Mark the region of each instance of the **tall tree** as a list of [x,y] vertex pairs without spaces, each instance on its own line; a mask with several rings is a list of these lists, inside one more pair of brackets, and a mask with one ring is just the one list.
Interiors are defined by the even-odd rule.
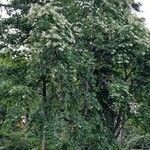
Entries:
[[[83,150],[92,149],[117,149],[115,142],[115,138],[121,145],[124,137],[124,126],[128,120],[132,120],[132,123],[138,122],[140,127],[149,132],[149,67],[149,31],[144,27],[142,22],[132,14],[130,6],[133,5],[133,1],[128,0],[123,2],[116,0],[112,1],[110,0],[100,1],[96,0],[80,1],[81,0],[41,1],[13,0],[9,5],[0,5],[5,7],[11,16],[7,19],[1,20],[1,67],[2,73],[0,77],[2,83],[1,87],[2,91],[1,97],[2,105],[2,127],[3,131],[11,132],[16,130],[19,123],[19,133],[23,133],[24,137],[28,139],[33,139],[38,141],[37,146],[43,149],[79,149]],[[9,127],[5,125],[9,121]],[[21,117],[26,118],[21,121]],[[24,121],[26,124],[21,125]],[[144,111],[146,115],[142,115]]]

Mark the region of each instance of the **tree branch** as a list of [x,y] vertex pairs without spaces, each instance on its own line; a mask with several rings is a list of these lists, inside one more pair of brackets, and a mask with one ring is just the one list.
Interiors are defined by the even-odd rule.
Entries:
[[1,4],[0,2],[0,7],[11,8],[14,6],[6,4]]

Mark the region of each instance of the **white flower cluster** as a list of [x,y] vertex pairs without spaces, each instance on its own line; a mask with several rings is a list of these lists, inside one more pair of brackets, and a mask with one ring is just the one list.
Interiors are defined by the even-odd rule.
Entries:
[[32,24],[33,25],[33,29],[30,33],[30,36],[28,40],[34,45],[34,49],[36,46],[36,50],[39,46],[40,48],[39,52],[40,51],[41,53],[41,47],[46,47],[52,50],[52,49],[56,49],[60,51],[64,51],[64,49],[69,48],[75,41],[74,35],[71,28],[72,26],[64,16],[58,11],[62,8],[55,6],[53,6],[52,3],[48,3],[43,6],[36,4],[32,5],[28,15],[27,16],[29,20]]

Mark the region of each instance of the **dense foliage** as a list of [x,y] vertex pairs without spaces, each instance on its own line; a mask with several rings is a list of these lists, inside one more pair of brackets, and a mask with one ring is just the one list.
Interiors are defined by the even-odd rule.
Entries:
[[1,8],[6,9],[9,16],[8,18],[1,18],[0,41],[0,100],[1,104],[0,109],[0,139],[1,137],[0,149],[9,150],[28,150],[32,149],[53,150],[113,150],[139,148],[143,149],[150,148],[149,132],[150,132],[150,66],[150,37],[149,30],[145,28],[143,22],[132,13],[131,7],[138,6],[131,0],[126,0],[122,1],[116,0],[56,0],[43,1],[25,0],[13,0],[8,4],[0,4]]

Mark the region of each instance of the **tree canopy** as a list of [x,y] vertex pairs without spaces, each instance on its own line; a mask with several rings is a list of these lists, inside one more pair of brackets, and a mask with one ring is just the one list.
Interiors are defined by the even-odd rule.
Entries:
[[137,148],[145,149],[149,149],[150,117],[150,34],[149,30],[145,27],[143,22],[132,13],[132,6],[135,10],[140,11],[139,4],[131,0],[126,0],[122,1],[116,0],[49,0],[42,1],[28,0],[13,0],[8,4],[0,4],[1,8],[6,9],[9,17],[0,19],[1,26],[0,31],[0,98],[1,105],[0,108],[0,136],[1,140],[0,149],[7,150],[34,150],[38,149],[47,150],[113,150]]

